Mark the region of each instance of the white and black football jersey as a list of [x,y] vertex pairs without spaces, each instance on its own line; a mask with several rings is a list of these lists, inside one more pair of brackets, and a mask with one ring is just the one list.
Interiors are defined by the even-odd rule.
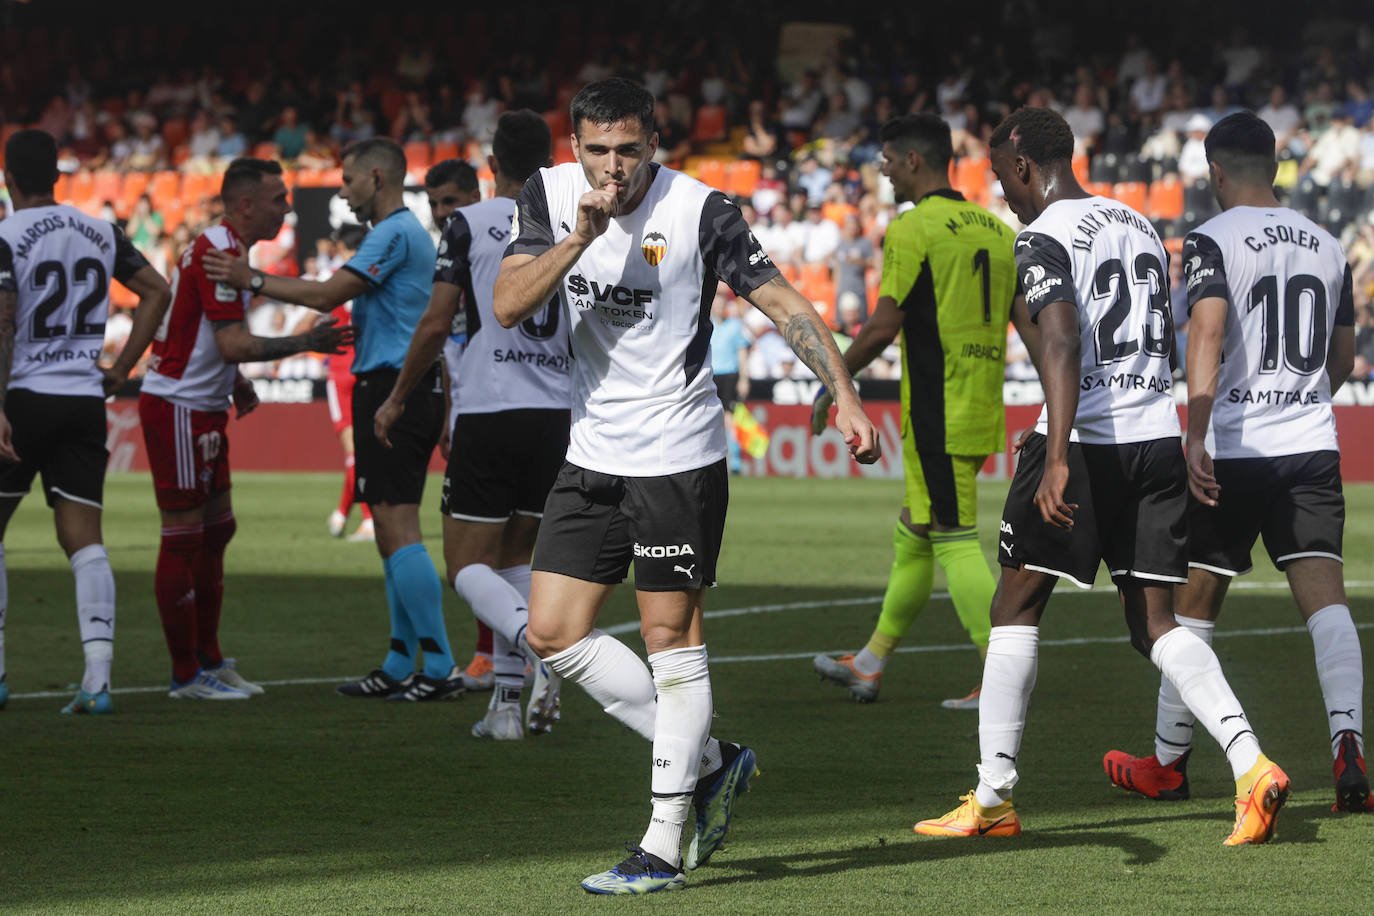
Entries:
[[109,311],[109,286],[111,279],[128,280],[148,263],[117,226],[64,204],[21,209],[0,222],[0,289],[17,293],[15,349],[9,387],[56,395],[103,396],[102,377],[97,367]]
[[[779,274],[734,205],[723,194],[679,172],[651,164],[650,187],[635,211],[612,219],[606,232],[592,243],[563,278],[559,288],[573,359],[572,427],[567,460],[585,469],[622,476],[661,476],[704,467],[727,455],[723,415],[710,369],[711,304],[718,279],[745,295]],[[539,254],[571,234],[581,196],[591,189],[580,163],[570,163],[539,171],[527,181],[518,202],[509,253]]]
[[568,409],[570,400],[567,324],[556,300],[515,328],[505,329],[495,319],[493,307],[494,284],[509,241],[515,200],[498,196],[455,210],[447,223],[439,244],[434,280],[459,286],[462,306],[456,314],[445,353],[460,349],[461,357],[448,366],[454,377],[455,410],[458,415],[520,409]]
[[1202,299],[1216,297],[1228,302],[1223,345],[1223,355],[1207,443],[1208,452],[1217,458],[1272,457],[1338,448],[1326,363],[1333,327],[1354,325],[1352,273],[1339,243],[1317,224],[1290,208],[1234,207],[1211,219],[1186,237],[1183,255],[1190,309]]
[[[1150,222],[1129,207],[1104,197],[1057,200],[1018,235],[1014,247],[1019,280],[1032,319],[1053,301],[1071,301],[1076,307],[1080,329],[1081,361],[1078,404],[1073,439],[1090,444],[1130,443],[1181,435],[1172,392],[1171,360],[1175,345],[1168,286],[1167,255]],[[1047,432],[1047,408],[1041,412],[1036,431]]]

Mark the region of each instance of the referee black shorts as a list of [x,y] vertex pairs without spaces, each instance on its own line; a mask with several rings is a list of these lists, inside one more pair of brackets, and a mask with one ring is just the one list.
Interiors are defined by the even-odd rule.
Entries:
[[104,399],[98,396],[45,394],[22,389],[11,389],[6,397],[5,414],[12,427],[12,444],[20,459],[18,463],[0,463],[0,497],[20,498],[28,493],[35,476],[41,472],[47,504],[51,507],[61,498],[101,509],[103,500],[103,483],[108,462],[106,413]]
[[1251,549],[1260,534],[1274,567],[1283,570],[1294,560],[1312,557],[1328,558],[1341,562],[1345,513],[1339,451],[1328,450],[1267,458],[1215,459],[1214,474],[1221,489],[1217,507],[1208,507],[1190,497],[1189,514],[1189,565],[1227,576],[1237,576],[1251,571]]
[[443,392],[444,372],[437,363],[423,375],[405,402],[405,410],[387,435],[393,447],[388,448],[376,439],[374,431],[374,414],[390,394],[399,373],[392,369],[380,369],[356,375],[352,406],[356,471],[355,498],[369,504],[418,504],[422,498],[428,465],[445,421]]
[[1044,473],[1046,438],[1037,432],[1027,439],[1010,488],[1000,526],[998,560],[1003,567],[1031,569],[1064,578],[1083,588],[1092,587],[1099,564],[1105,560],[1112,578],[1131,577],[1149,582],[1179,584],[1187,581],[1186,468],[1179,437],[1124,444],[1088,445],[1069,443],[1069,479],[1063,501],[1076,505],[1073,528],[1062,529],[1045,522],[1033,500]]
[[623,582],[632,562],[635,569],[635,588],[646,591],[686,591],[714,585],[728,502],[728,471],[724,459],[706,467],[661,477],[623,477],[591,471],[565,461],[548,499],[533,555],[532,568],[603,584]]

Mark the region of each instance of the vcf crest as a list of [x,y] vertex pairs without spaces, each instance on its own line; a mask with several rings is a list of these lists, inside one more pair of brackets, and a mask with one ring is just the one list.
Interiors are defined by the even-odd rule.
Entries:
[[661,233],[651,232],[643,238],[641,249],[642,253],[649,266],[657,267],[666,253],[667,244],[666,239]]

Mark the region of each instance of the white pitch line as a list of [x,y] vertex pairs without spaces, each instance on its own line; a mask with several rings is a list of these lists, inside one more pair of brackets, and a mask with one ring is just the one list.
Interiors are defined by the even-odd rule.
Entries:
[[[751,606],[705,612],[705,618],[720,618],[822,607],[839,607],[881,603],[882,595],[859,598],[783,603]],[[830,650],[822,653],[809,652],[740,656],[711,657],[710,662],[717,664],[746,663],[808,659],[818,654],[835,654],[844,650]],[[1129,643],[1129,636],[1112,637],[1083,637],[1041,641],[1040,646],[1063,647]],[[1214,632],[1214,639],[1240,637],[1299,634],[1308,632],[1305,627],[1284,627]],[[357,680],[356,675],[326,678],[304,678],[257,681],[263,687],[329,684]],[[896,653],[920,653],[969,651],[969,643],[962,644],[898,647]],[[1241,581],[1232,583],[1230,589],[1253,590],[1288,590],[1287,582]],[[72,690],[11,694],[10,700],[64,698],[72,696]],[[158,693],[168,690],[167,686],[143,686],[111,689],[111,695]],[[639,631],[639,622],[631,621],[606,627],[605,632],[618,635]],[[1115,593],[1115,586],[1095,586],[1092,590],[1066,589],[1059,594],[1082,595],[1090,593]],[[1374,581],[1354,581],[1345,583],[1347,589],[1374,588]],[[949,598],[948,591],[933,592],[931,598]],[[1355,625],[1360,630],[1374,628],[1374,622]]]

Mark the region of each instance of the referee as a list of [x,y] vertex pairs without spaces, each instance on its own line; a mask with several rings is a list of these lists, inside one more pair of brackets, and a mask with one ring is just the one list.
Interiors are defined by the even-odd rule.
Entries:
[[[957,614],[979,652],[986,654],[995,582],[978,544],[975,476],[989,455],[1005,446],[1005,424],[1002,397],[1006,327],[1016,299],[1015,323],[1033,356],[1038,356],[1038,339],[1017,293],[1012,229],[950,187],[948,177],[952,148],[949,125],[935,115],[919,114],[890,119],[881,130],[883,172],[891,180],[897,201],[915,204],[893,221],[886,233],[880,296],[874,311],[844,355],[848,370],[856,375],[902,333],[902,429],[905,496],[894,534],[895,557],[877,626],[863,651],[834,659],[818,654],[813,665],[823,678],[848,689],[859,702],[875,701],[885,663],[930,598],[935,561],[944,569]],[[813,433],[824,431],[830,399],[824,391],[813,408]],[[965,698],[943,701],[946,708],[978,708],[979,687]]]
[[[352,370],[356,380],[353,402],[357,498],[370,506],[376,527],[376,544],[383,560],[391,619],[390,648],[382,666],[357,682],[338,686],[341,695],[422,701],[450,698],[463,690],[462,673],[452,658],[442,613],[442,593],[439,577],[422,542],[418,510],[430,456],[438,441],[444,420],[442,367],[434,363],[406,401],[404,413],[389,433],[392,448],[383,447],[374,436],[372,418],[393,387],[417,324],[429,301],[436,253],[432,239],[402,199],[407,165],[401,146],[386,138],[371,138],[349,147],[343,155],[341,195],[358,219],[372,227],[354,256],[325,282],[270,276],[250,268],[246,260],[223,257],[205,262],[208,277],[260,295],[325,311],[353,299],[353,321],[358,333]],[[415,674],[415,649],[424,650],[424,673]]]

